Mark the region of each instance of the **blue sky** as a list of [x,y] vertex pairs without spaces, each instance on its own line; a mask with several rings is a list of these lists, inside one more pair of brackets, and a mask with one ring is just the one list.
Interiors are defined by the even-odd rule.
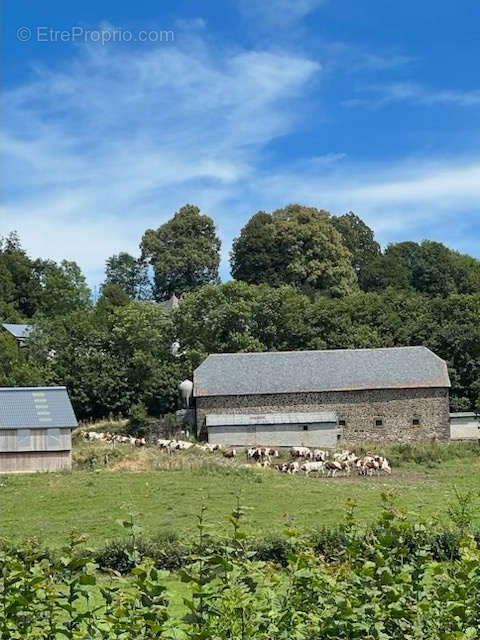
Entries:
[[[4,5],[3,64],[4,105],[3,204],[0,233],[17,228],[25,246],[34,256],[77,259],[93,285],[101,281],[106,257],[123,249],[138,254],[138,243],[145,229],[158,226],[188,201],[215,218],[223,244],[222,276],[228,278],[228,254],[232,240],[253,213],[299,202],[341,213],[352,209],[373,227],[381,244],[407,239],[435,239],[480,258],[480,150],[479,142],[480,108],[480,3],[476,0],[401,0],[287,0],[159,1],[65,3],[18,0]],[[174,31],[161,42],[138,42],[140,32]],[[111,35],[104,45],[94,41],[98,32]],[[68,35],[50,34],[48,30],[66,31]]]

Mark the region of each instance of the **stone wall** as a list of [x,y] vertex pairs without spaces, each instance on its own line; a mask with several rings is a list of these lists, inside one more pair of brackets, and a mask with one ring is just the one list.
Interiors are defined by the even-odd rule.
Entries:
[[400,442],[423,441],[434,439],[449,440],[449,407],[448,388],[415,388],[408,389],[364,390],[354,391],[295,393],[263,395],[204,397],[196,397],[197,430],[199,435],[205,435],[205,415],[209,413],[223,414],[236,413],[254,413],[336,411],[343,439],[350,441],[372,441],[396,443]]

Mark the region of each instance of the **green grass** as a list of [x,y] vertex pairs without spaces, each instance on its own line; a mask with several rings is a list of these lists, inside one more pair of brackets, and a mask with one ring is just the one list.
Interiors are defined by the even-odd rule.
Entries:
[[287,524],[294,524],[305,530],[337,523],[343,518],[347,499],[352,498],[358,503],[357,516],[360,521],[367,522],[377,518],[383,490],[394,490],[398,496],[397,504],[422,519],[445,517],[446,507],[452,497],[454,484],[461,490],[471,489],[478,497],[480,486],[480,459],[474,456],[449,460],[430,468],[412,462],[394,470],[392,477],[370,478],[357,477],[332,479],[286,475],[267,470],[252,471],[233,467],[145,471],[75,471],[71,473],[43,473],[20,475],[3,475],[0,479],[0,534],[18,542],[33,536],[48,546],[60,546],[73,529],[88,535],[90,546],[101,547],[106,540],[119,537],[123,532],[115,521],[133,512],[147,535],[170,530],[188,538],[195,536],[196,519],[203,500],[208,507],[207,518],[213,526],[212,533],[221,533],[228,528],[228,518],[238,494],[242,503],[252,507],[247,525],[254,535],[281,532]]

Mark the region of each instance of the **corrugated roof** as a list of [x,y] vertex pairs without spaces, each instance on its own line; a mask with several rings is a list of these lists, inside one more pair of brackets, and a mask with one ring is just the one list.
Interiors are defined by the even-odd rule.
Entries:
[[78,425],[67,391],[65,387],[15,387],[13,388],[0,388],[0,428],[4,429],[15,428],[45,428],[68,427],[74,428]]
[[271,425],[278,424],[294,424],[305,423],[309,424],[318,423],[337,423],[337,416],[335,412],[297,412],[293,413],[278,413],[256,414],[206,414],[206,426],[254,425],[261,424]]
[[211,355],[194,371],[194,396],[253,395],[259,394],[357,390],[367,389],[451,387],[446,363],[426,347],[399,347],[393,348],[346,350],[305,351],[220,354]]
[[28,339],[33,329],[32,325],[24,324],[13,324],[5,323],[1,326],[11,334],[18,339]]

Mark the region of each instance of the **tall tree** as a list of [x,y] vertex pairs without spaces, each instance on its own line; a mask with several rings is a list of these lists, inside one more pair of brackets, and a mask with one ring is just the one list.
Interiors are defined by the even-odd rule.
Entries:
[[91,292],[87,285],[86,279],[77,263],[73,261],[63,260],[59,265],[50,260],[35,260],[34,269],[41,286],[41,294],[38,304],[38,310],[50,317],[69,314],[75,311],[87,310],[91,308],[92,304]]
[[148,275],[147,266],[144,262],[125,252],[120,252],[119,254],[113,255],[106,260],[105,279],[104,286],[111,284],[119,285],[126,293],[130,299],[144,300],[150,298],[151,289]]
[[[21,316],[29,318],[33,316],[37,310],[42,292],[41,284],[39,280],[38,275],[35,271],[34,264],[22,247],[17,232],[12,232],[5,238],[0,238],[0,262],[4,268],[1,274],[2,280],[2,289],[10,290],[8,295],[13,296],[13,304]],[[9,276],[5,275],[8,270]],[[13,284],[13,292],[11,287]]]
[[404,242],[388,245],[384,257],[396,264],[399,271],[408,272],[408,287],[427,295],[444,297],[457,293],[473,293],[478,292],[480,283],[480,262],[468,256],[464,256],[437,242],[426,240],[421,243],[411,242]]
[[277,286],[289,284],[306,293],[321,293],[337,297],[350,294],[358,289],[356,273],[352,265],[352,256],[344,244],[341,235],[334,226],[330,214],[326,211],[296,204],[274,211],[271,215],[260,213],[253,217],[242,230],[240,236],[234,242],[231,256],[232,272],[235,276],[253,284],[265,283]]
[[167,300],[174,292],[177,296],[203,285],[217,282],[221,243],[216,234],[214,222],[210,217],[201,214],[198,207],[191,205],[184,205],[171,219],[156,230],[148,229],[141,240],[142,259],[151,264],[154,272],[154,296],[156,300]]
[[381,254],[381,249],[379,243],[375,240],[373,230],[360,218],[352,212],[339,216],[332,216],[332,223],[342,236],[345,245],[351,253],[352,259],[352,264],[356,272],[359,284],[362,289],[366,289],[367,284],[366,280],[372,264],[376,261]]

